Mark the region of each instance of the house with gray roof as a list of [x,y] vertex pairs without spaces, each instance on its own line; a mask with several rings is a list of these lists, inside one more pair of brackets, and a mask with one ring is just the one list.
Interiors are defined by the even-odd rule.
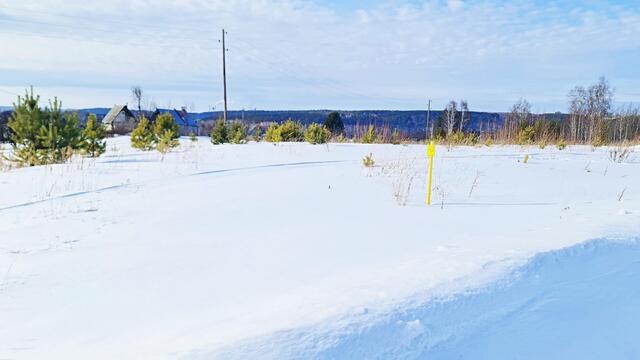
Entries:
[[130,111],[126,105],[115,105],[107,114],[102,120],[102,124],[108,132],[119,134],[125,134],[131,132],[135,128],[137,124],[137,120],[133,113]]

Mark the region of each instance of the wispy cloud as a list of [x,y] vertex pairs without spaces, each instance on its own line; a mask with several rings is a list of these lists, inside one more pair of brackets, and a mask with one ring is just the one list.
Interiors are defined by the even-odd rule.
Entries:
[[[7,0],[0,5],[0,41],[5,49],[0,56],[0,89],[14,91],[32,83],[46,92],[63,89],[69,106],[107,105],[128,100],[128,87],[140,83],[159,104],[188,102],[203,110],[221,99],[221,51],[218,41],[222,26],[228,31],[230,105],[235,108],[421,108],[429,97],[441,105],[449,98],[467,98],[475,109],[504,110],[518,97],[528,97],[541,111],[564,110],[566,91],[574,85],[592,81],[602,74],[610,77],[622,101],[640,101],[637,94],[640,72],[635,62],[640,51],[640,9],[632,3],[606,7],[533,2],[437,1],[381,1],[364,5],[355,2],[348,8],[301,0],[208,1],[204,0],[107,0],[91,4],[79,0],[26,2],[18,0]],[[0,92],[0,103],[9,103],[12,96]]]

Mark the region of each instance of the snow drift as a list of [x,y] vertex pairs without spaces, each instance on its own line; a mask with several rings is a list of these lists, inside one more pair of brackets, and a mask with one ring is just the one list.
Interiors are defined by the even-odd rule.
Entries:
[[192,354],[185,359],[237,358],[310,359],[513,359],[523,358],[544,359],[636,359],[640,357],[640,346],[637,341],[640,326],[640,240],[635,239],[626,241],[597,240],[560,250],[538,254],[527,264],[517,268],[504,278],[488,286],[448,297],[432,299],[417,307],[396,309],[391,313],[375,317],[361,316],[361,323],[352,324],[344,328],[332,328],[331,324],[281,332],[273,336],[241,344],[213,353]]

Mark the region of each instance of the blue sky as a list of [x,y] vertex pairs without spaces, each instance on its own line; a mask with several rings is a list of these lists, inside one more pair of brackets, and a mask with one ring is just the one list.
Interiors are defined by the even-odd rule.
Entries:
[[4,0],[0,7],[0,104],[8,105],[31,84],[45,98],[59,96],[67,107],[107,107],[117,103],[132,103],[129,93],[131,85],[143,86],[146,106],[185,107],[198,112],[220,107],[222,98],[220,28],[227,29],[229,104],[231,109],[422,109],[430,97],[434,108],[441,108],[449,99],[467,99],[472,110],[505,111],[521,97],[528,99],[537,112],[566,111],[566,94],[575,85],[587,85],[606,75],[616,90],[616,104],[640,103],[640,1],[504,1],[330,0],[105,0],[92,4],[83,0],[40,0],[36,2]]

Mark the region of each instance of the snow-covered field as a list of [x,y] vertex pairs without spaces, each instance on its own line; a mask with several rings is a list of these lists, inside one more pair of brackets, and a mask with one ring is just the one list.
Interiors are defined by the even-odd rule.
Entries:
[[[164,156],[132,150],[126,137],[109,140],[108,152],[97,160],[77,158],[69,164],[0,171],[0,359],[39,359],[390,358],[640,358],[640,285],[640,149],[623,163],[611,162],[607,148],[571,147],[563,151],[533,147],[438,147],[434,169],[433,206],[425,206],[426,146],[338,144],[257,144],[213,146],[204,137],[195,145],[184,139],[179,149]],[[361,158],[371,152],[377,166],[363,169]]]

